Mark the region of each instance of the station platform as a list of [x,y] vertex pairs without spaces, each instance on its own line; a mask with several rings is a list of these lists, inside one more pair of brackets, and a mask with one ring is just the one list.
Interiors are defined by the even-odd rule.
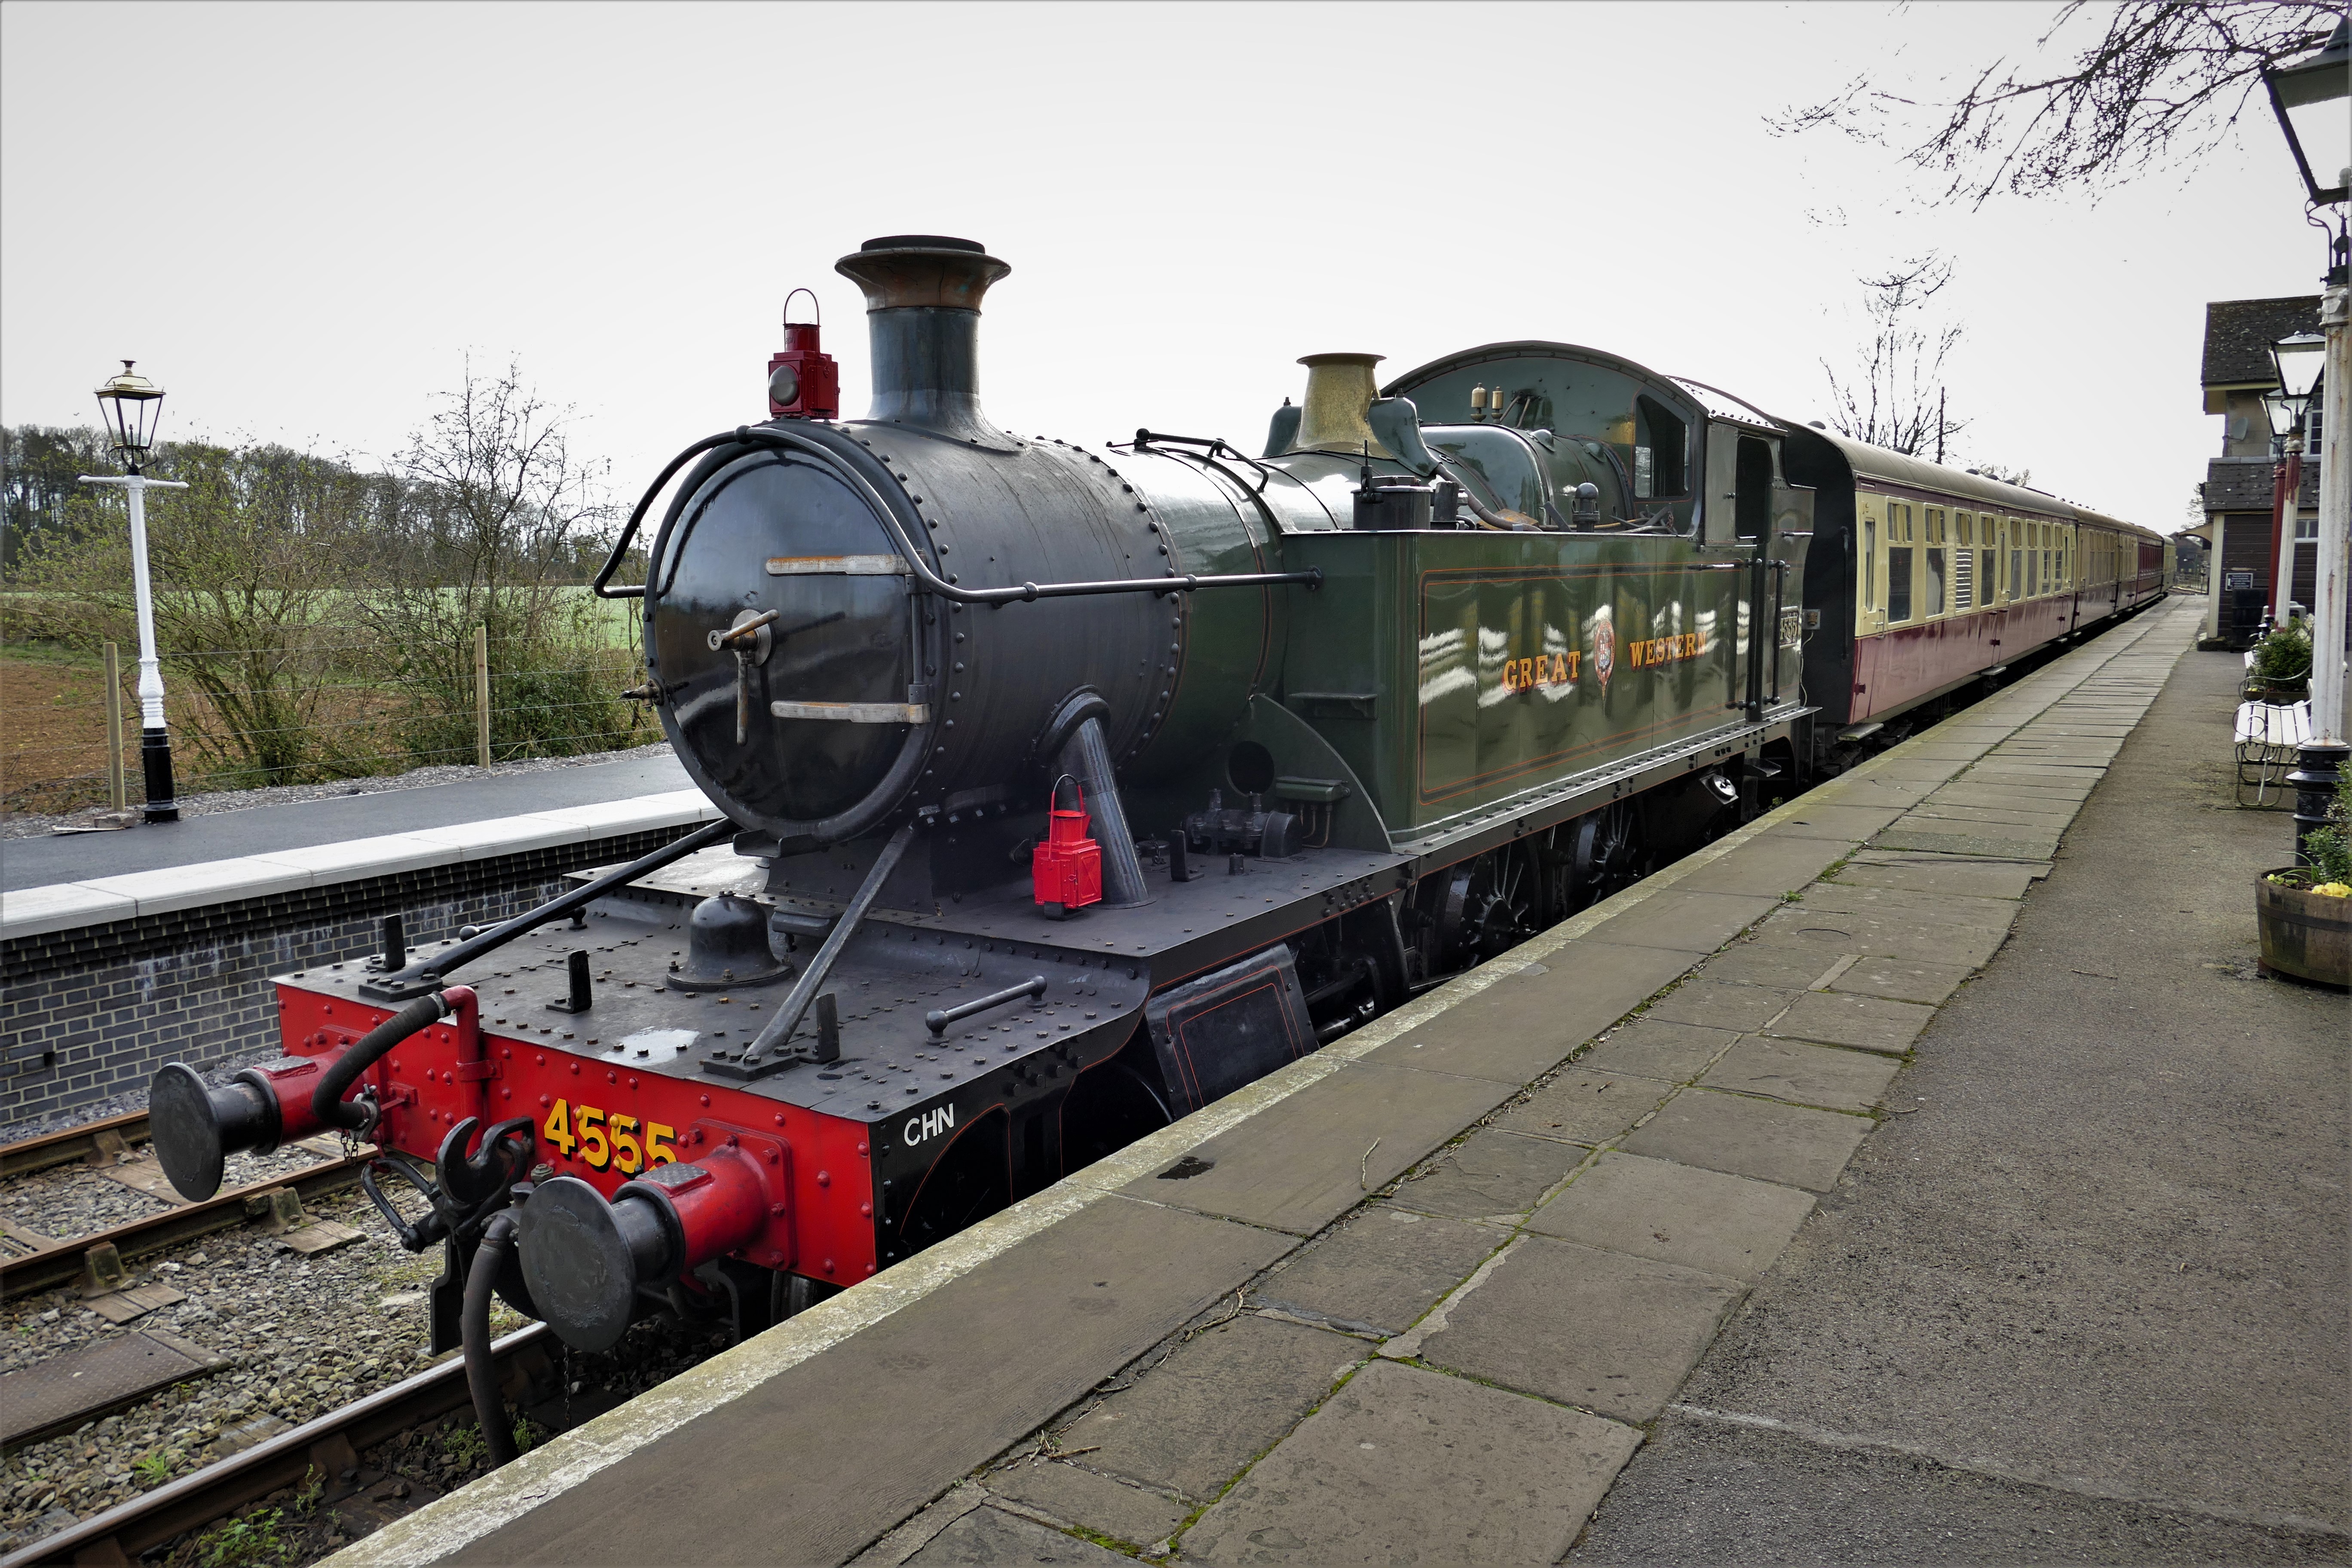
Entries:
[[86,832],[0,840],[0,889],[11,891],[325,847],[362,839],[404,835],[517,815],[602,805],[694,788],[673,753],[660,753],[408,787],[378,779],[355,784],[350,795],[188,815],[177,822],[109,832]]
[[2257,975],[2252,879],[2288,858],[2283,816],[2229,811],[2232,658],[2192,653],[2198,606],[2165,605],[1475,972],[355,1542],[331,1562],[373,1563],[1213,1562],[2343,1561],[2347,1547],[2347,1007],[2344,996]]

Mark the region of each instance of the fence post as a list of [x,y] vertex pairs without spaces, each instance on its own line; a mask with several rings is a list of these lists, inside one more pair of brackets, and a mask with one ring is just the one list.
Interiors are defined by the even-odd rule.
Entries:
[[491,765],[490,683],[487,625],[477,626],[474,642],[478,736],[478,765],[486,769]]
[[105,684],[105,705],[108,731],[107,745],[109,801],[112,809],[121,811],[128,808],[123,738],[123,709],[118,647],[110,640],[102,644]]

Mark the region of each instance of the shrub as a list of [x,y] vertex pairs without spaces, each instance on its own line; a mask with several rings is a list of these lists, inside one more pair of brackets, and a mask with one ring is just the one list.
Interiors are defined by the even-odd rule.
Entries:
[[2277,626],[2254,647],[2250,685],[2270,690],[2289,690],[2301,687],[2308,680],[2312,667],[2312,643],[2308,621],[2297,618]]

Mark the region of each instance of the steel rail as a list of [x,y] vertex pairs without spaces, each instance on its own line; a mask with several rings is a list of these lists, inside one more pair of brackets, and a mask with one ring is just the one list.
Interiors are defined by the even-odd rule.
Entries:
[[203,1202],[177,1206],[90,1235],[57,1240],[53,1245],[0,1265],[0,1299],[13,1299],[75,1283],[83,1275],[86,1253],[110,1244],[126,1261],[201,1236],[247,1224],[246,1200],[279,1188],[291,1188],[305,1201],[357,1185],[360,1173],[375,1152],[369,1148],[362,1153],[239,1186]]
[[[341,1471],[358,1463],[361,1452],[451,1411],[471,1406],[463,1360],[454,1354],[433,1367],[46,1537],[0,1559],[0,1568],[82,1563],[136,1562],[142,1553],[318,1473],[329,1497],[336,1496]],[[529,1374],[528,1358],[546,1356],[551,1331],[536,1322],[493,1343],[492,1356],[509,1400]]]
[[143,1110],[100,1120],[0,1146],[0,1180],[89,1159],[105,1146],[101,1140],[110,1135],[121,1147],[149,1140],[148,1114]]

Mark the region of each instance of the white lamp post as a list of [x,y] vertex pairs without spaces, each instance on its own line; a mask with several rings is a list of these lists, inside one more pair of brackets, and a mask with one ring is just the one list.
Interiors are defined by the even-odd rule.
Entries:
[[122,477],[80,476],[82,482],[121,487],[127,491],[140,657],[137,689],[142,710],[142,761],[145,788],[144,820],[152,824],[178,821],[170,745],[163,708],[164,692],[155,644],[143,502],[144,490],[156,488],[186,489],[185,483],[148,479],[141,470],[154,444],[163,391],[133,372],[133,361],[123,360],[123,369],[96,390],[114,447],[121,453],[128,474]]
[[[2267,68],[2263,73],[2273,110],[2296,162],[2312,209],[2336,208],[2320,314],[2323,341],[2306,358],[2321,363],[2319,440],[2312,456],[2320,465],[2311,679],[2312,741],[2298,750],[2296,823],[2297,863],[2308,863],[2302,846],[2307,834],[2323,824],[2340,769],[2352,753],[2345,736],[2345,644],[2347,616],[2347,566],[2352,566],[2352,463],[2345,440],[2346,420],[2352,416],[2352,287],[2347,287],[2347,246],[2342,206],[2352,194],[2352,121],[2345,101],[2352,96],[2352,19],[2340,20],[2322,50],[2294,64]],[[2290,366],[2284,354],[2278,356],[2284,394]],[[2308,396],[2314,378],[2305,375],[2302,387]]]

